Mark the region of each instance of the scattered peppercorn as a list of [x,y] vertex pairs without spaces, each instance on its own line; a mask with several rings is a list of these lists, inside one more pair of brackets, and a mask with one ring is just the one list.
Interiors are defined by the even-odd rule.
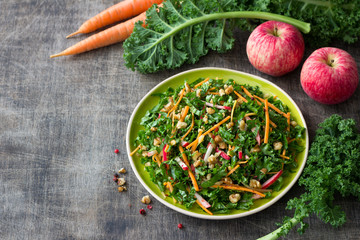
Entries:
[[119,153],[119,149],[115,149],[114,151],[117,155]]
[[183,227],[183,226],[180,222],[178,225],[179,230],[180,229],[184,228]]
[[145,215],[146,213],[147,212],[143,209],[140,209],[139,213],[142,215]]
[[153,206],[152,208],[152,205],[148,204],[150,205],[147,205],[147,208],[150,210],[152,210]]

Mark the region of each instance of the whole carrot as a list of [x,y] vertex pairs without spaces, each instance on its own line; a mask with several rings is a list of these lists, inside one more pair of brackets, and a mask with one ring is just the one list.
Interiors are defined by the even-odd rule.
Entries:
[[164,0],[124,0],[110,7],[83,23],[77,31],[65,37],[68,38],[80,33],[89,33],[94,31],[100,28],[129,18],[137,15],[145,11],[149,8],[154,4],[159,4]]
[[130,36],[133,30],[134,26],[136,22],[141,21],[145,22],[146,16],[146,12],[145,12],[127,21],[118,24],[112,27],[100,32],[93,35],[83,40],[72,46],[57,54],[51,55],[50,58],[58,57],[61,56],[78,54],[98,48],[106,46],[123,41]]

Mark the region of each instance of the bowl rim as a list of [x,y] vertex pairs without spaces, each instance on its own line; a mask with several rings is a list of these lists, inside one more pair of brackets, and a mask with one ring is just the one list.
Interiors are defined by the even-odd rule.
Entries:
[[[129,119],[127,128],[126,137],[126,148],[127,154],[131,167],[135,174],[137,178],[143,186],[153,197],[166,206],[176,211],[189,216],[202,219],[213,220],[225,220],[238,218],[243,217],[254,214],[263,210],[271,206],[285,195],[293,186],[301,175],[306,164],[308,154],[309,146],[309,137],[307,125],[302,113],[300,109],[293,99],[282,89],[272,82],[261,77],[251,74],[236,70],[226,68],[212,67],[203,67],[201,68],[196,68],[178,73],[167,78],[159,83],[150,90],[138,103],[134,109]],[[146,99],[158,89],[158,88],[177,77],[193,72],[200,71],[205,71],[208,70],[213,70],[226,71],[231,72],[235,74],[242,74],[257,79],[270,85],[278,90],[284,94],[293,105],[298,113],[304,126],[305,130],[305,141],[304,158],[303,162],[300,166],[296,174],[289,184],[280,194],[276,196],[268,202],[256,208],[242,213],[226,215],[208,215],[196,213],[191,211],[182,209],[166,201],[161,197],[152,191],[150,187],[146,184],[138,172],[131,156],[130,155],[131,151],[130,146],[130,139],[131,127],[135,116],[139,108]]]

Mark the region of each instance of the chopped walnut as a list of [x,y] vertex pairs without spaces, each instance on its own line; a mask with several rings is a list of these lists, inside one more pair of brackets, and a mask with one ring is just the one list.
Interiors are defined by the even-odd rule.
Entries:
[[197,151],[195,151],[192,156],[193,161],[195,161],[203,154]]
[[233,182],[231,178],[229,177],[225,177],[224,179],[223,177],[223,182],[226,184],[233,184]]
[[179,121],[176,126],[177,129],[182,129],[187,127],[187,123],[185,122]]
[[128,189],[124,186],[119,186],[118,189],[119,192],[122,192],[127,190]]
[[227,147],[225,142],[222,142],[218,143],[219,148],[222,149],[226,149],[226,147]]
[[226,124],[226,127],[229,129],[234,126],[234,122],[230,122]]
[[126,182],[124,178],[118,178],[117,184],[120,186],[124,185]]
[[232,93],[233,91],[234,90],[232,85],[228,86],[225,90],[225,93],[228,95]]
[[208,159],[208,162],[211,164],[215,164],[217,161],[216,156],[212,155],[210,155]]
[[219,95],[222,96],[226,95],[225,94],[225,93],[224,89],[220,89],[219,91]]
[[250,153],[256,153],[261,151],[260,147],[258,146],[260,145],[258,145],[254,146],[254,147],[250,149]]
[[126,173],[126,169],[124,168],[122,168],[117,172],[122,173]]
[[201,92],[202,90],[201,89],[197,89],[196,92],[196,97],[200,98],[201,96]]
[[202,165],[202,161],[200,160],[196,160],[193,164],[193,165],[195,168],[201,166]]
[[170,143],[170,145],[174,146],[176,144],[176,140],[171,140]]
[[222,139],[220,135],[216,135],[214,139],[215,142],[218,143],[222,142]]
[[281,150],[283,146],[282,142],[276,142],[272,145],[274,146],[274,150]]
[[149,129],[153,132],[157,131],[157,128],[156,127],[152,127]]
[[245,131],[246,127],[246,124],[244,120],[241,120],[239,124],[239,128],[241,131]]
[[150,204],[151,200],[149,196],[150,195],[145,195],[147,196],[144,196],[141,200],[142,203],[146,204]]
[[241,197],[239,193],[235,193],[237,194],[231,194],[229,197],[230,202],[233,203],[237,203],[240,199]]
[[261,184],[258,180],[254,179],[251,179],[250,182],[249,186],[252,188],[261,188]]
[[208,122],[208,116],[206,115],[204,115],[202,121],[203,119],[203,121],[206,125]]
[[154,139],[153,144],[153,145],[157,147],[160,146],[161,142],[162,142],[160,137],[158,137]]
[[206,108],[206,112],[211,115],[212,114],[216,113],[215,112],[215,109],[211,108],[207,107],[209,108]]

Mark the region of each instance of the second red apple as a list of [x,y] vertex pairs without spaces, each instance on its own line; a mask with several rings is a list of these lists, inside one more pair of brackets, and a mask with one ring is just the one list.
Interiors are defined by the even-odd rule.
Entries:
[[302,35],[297,28],[289,24],[275,21],[267,21],[256,28],[251,34],[247,42],[247,46],[246,50],[250,62],[254,67],[260,71],[273,76],[281,76],[294,70],[300,63],[304,54],[305,45]]

